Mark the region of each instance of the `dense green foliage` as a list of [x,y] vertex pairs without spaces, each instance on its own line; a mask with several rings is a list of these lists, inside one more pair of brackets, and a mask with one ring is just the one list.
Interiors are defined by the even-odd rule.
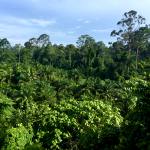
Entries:
[[122,30],[112,32],[110,35],[117,36],[117,41],[110,44],[109,48],[102,41],[96,42],[95,39],[88,35],[82,35],[77,41],[77,46],[71,44],[66,46],[62,45],[51,44],[48,35],[44,34],[37,38],[32,38],[22,46],[18,44],[12,47],[7,39],[0,39],[0,149],[5,150],[32,150],[55,149],[82,150],[87,149],[92,150],[120,150],[131,149],[146,150],[150,149],[150,81],[150,30],[149,26],[145,24],[145,18],[138,15],[136,11],[131,11],[124,14],[124,17],[118,24]]

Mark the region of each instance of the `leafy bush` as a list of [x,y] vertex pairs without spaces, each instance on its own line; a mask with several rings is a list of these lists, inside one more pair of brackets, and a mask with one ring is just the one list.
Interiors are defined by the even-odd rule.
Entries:
[[[42,143],[43,147],[51,149],[62,149],[60,148],[67,149],[65,148],[70,149],[74,147],[78,147],[80,149],[92,149],[102,142],[101,141],[105,140],[102,138],[105,138],[106,142],[109,137],[110,136],[114,134],[114,132],[118,134],[118,129],[120,126],[123,119],[120,115],[118,109],[116,108],[112,108],[112,106],[99,100],[95,100],[89,101],[85,100],[81,101],[77,101],[73,99],[70,100],[66,100],[62,101],[58,104],[55,105],[51,108],[47,106],[43,105],[40,105],[38,113],[39,117],[39,122],[34,124],[36,127],[37,131],[37,135],[39,139]],[[117,137],[113,136],[115,141],[110,144],[109,147],[113,146],[117,143],[115,143]],[[102,131],[105,130],[104,132]]]
[[13,150],[24,149],[25,145],[30,144],[32,140],[32,135],[33,137],[32,133],[31,133],[21,124],[19,124],[18,127],[14,128],[11,128],[6,131],[6,138],[4,147],[1,149],[11,150],[11,149]]

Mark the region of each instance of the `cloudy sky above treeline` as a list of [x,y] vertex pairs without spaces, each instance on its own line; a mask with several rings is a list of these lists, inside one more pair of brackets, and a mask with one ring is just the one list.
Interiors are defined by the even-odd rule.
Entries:
[[149,25],[150,21],[150,0],[0,0],[0,38],[7,38],[12,43],[20,43],[22,44],[32,37],[38,37],[39,35],[44,33],[49,35],[52,43],[62,44],[66,44],[75,43],[80,35],[87,34],[91,35],[93,37],[98,41],[103,41],[107,44],[108,42],[114,40],[110,36],[111,31],[116,28],[116,24],[122,17],[125,12],[132,10],[136,10],[138,13],[146,18]]

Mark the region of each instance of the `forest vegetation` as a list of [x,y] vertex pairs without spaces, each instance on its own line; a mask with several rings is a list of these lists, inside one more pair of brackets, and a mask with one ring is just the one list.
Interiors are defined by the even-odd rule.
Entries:
[[150,26],[146,23],[146,19],[133,10],[123,14],[122,19],[117,23],[118,29],[111,32],[111,36],[116,37],[116,40],[106,45],[101,41],[97,41],[89,35],[81,35],[77,40],[76,45],[71,44],[65,45],[51,44],[50,38],[47,34],[43,34],[36,38],[29,39],[24,45],[18,44],[12,47],[7,38],[0,39],[0,149],[5,150],[90,150],[150,150]]

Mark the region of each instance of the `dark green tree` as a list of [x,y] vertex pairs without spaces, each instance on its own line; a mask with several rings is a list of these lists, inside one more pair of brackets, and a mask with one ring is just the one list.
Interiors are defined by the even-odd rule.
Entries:
[[[131,52],[134,48],[135,43],[134,39],[134,35],[135,31],[136,31],[142,26],[145,24],[145,18],[144,18],[135,11],[133,10],[132,10],[128,12],[125,12],[123,18],[116,24],[121,27],[119,31],[114,30],[111,32],[111,36],[116,36],[118,41],[122,41],[123,45],[125,45],[128,51],[128,57],[130,60]],[[129,65],[128,67],[128,72],[129,70]]]

